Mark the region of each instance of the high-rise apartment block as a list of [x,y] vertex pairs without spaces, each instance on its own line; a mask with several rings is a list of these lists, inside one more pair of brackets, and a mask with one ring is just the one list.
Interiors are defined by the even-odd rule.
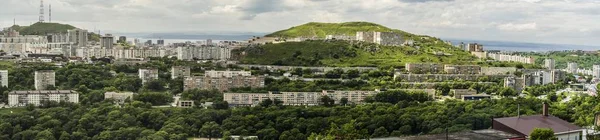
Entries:
[[600,65],[593,65],[592,73],[593,77],[598,78],[600,78]]
[[462,46],[465,48],[462,48],[466,51],[473,52],[483,52],[483,46],[482,44],[474,43],[470,43]]
[[49,88],[51,86],[55,86],[55,72],[51,70],[41,70],[39,71],[35,71],[34,76],[34,86],[36,90],[45,90]]
[[75,44],[76,46],[83,47],[87,45],[88,39],[88,31],[86,30],[76,29],[72,29],[74,30],[69,30],[67,31],[68,39],[67,43],[68,42]]
[[100,44],[101,47],[105,49],[112,49],[114,45],[113,42],[114,44],[114,36],[113,38],[112,34],[106,34],[106,35],[101,37]]
[[172,79],[189,77],[191,72],[190,71],[190,67],[182,66],[173,66],[171,70],[171,77]]
[[141,79],[143,84],[144,84],[150,81],[158,79],[158,70],[156,69],[140,69],[138,70],[139,78]]
[[405,41],[402,35],[390,32],[357,32],[356,35],[356,40],[361,41],[373,43],[381,45],[390,46],[398,46],[402,45]]
[[8,87],[8,70],[0,70],[0,87]]
[[126,36],[119,36],[118,42],[121,43],[126,43],[127,41],[127,40]]
[[12,107],[27,106],[25,105],[31,104],[35,106],[40,106],[43,102],[47,101],[62,102],[79,103],[79,93],[75,91],[69,90],[38,90],[34,91],[15,91],[9,92],[8,97],[9,106]]
[[550,58],[546,58],[544,61],[544,67],[550,70],[554,70],[555,68],[555,60]]

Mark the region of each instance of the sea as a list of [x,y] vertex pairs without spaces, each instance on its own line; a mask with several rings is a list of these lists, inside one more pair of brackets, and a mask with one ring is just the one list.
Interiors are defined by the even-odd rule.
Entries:
[[595,51],[600,50],[600,46],[573,45],[567,44],[558,44],[534,43],[520,42],[498,41],[488,41],[476,40],[446,39],[442,39],[452,42],[453,45],[457,45],[462,42],[467,43],[474,43],[483,44],[485,50],[498,50],[502,51],[525,52],[538,52],[557,51],[572,50]]

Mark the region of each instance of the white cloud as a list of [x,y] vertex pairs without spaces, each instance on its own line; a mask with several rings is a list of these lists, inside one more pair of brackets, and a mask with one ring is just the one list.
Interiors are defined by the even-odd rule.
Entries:
[[512,31],[517,31],[532,30],[536,30],[537,28],[537,23],[527,23],[519,24],[509,23],[505,23],[507,24],[502,24],[497,26],[497,28],[501,30]]

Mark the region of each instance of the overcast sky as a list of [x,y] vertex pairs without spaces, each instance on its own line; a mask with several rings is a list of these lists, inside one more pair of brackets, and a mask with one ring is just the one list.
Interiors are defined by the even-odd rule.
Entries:
[[[45,0],[47,13],[48,4],[52,4],[53,16],[53,22],[67,23],[82,28],[125,33],[200,32],[255,32],[266,33],[309,22],[331,22],[364,21],[372,22],[414,33],[435,36],[444,38],[490,40],[592,45],[600,43],[600,0]],[[4,27],[12,25],[13,18],[17,18],[17,24],[27,25],[38,21],[40,0],[0,0],[0,26]]]

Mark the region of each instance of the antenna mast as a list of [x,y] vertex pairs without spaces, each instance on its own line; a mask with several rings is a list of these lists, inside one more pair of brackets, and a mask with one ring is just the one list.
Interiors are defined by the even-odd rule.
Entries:
[[39,22],[43,23],[44,21],[44,7],[43,0],[41,0],[40,7],[40,11]]

